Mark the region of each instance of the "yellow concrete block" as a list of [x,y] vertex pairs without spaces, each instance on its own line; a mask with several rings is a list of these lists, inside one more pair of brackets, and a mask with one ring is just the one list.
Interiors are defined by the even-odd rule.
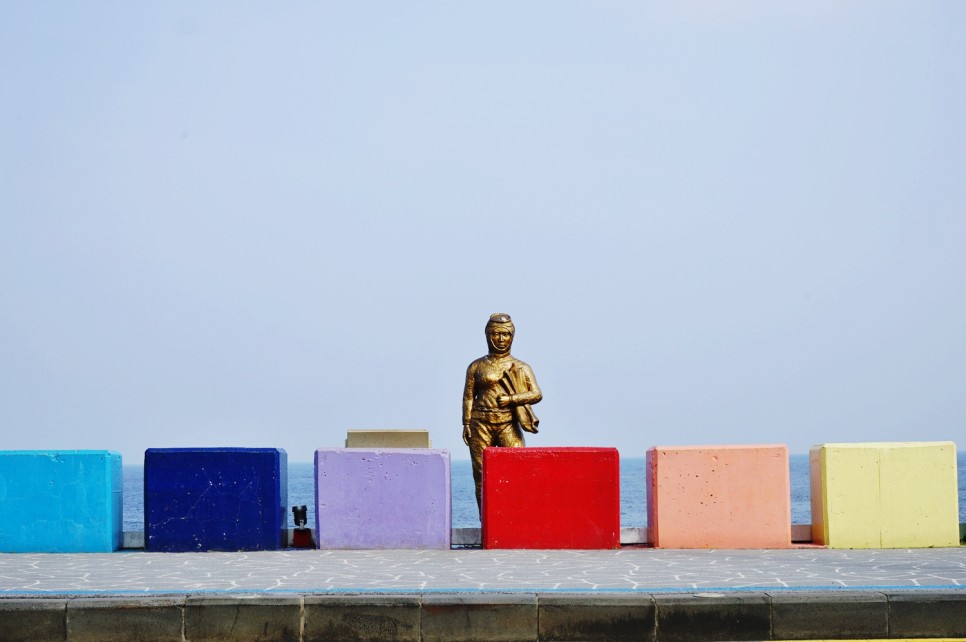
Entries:
[[431,448],[431,443],[428,431],[424,430],[348,430],[345,444],[346,448]]
[[850,444],[826,444],[814,447],[810,452],[810,459],[813,542],[836,548],[898,548],[958,546],[959,542],[956,448],[952,442],[879,442]]
[[889,448],[882,451],[880,459],[880,483],[882,500],[882,548],[954,546],[959,545],[958,484],[956,448],[952,442],[908,444],[901,448]]
[[814,446],[809,452],[810,505],[811,509],[811,543],[824,545],[827,540],[825,509],[826,505],[823,494],[823,481],[825,477],[822,467],[823,460],[820,450],[821,446]]
[[[878,548],[880,544],[880,529],[879,525],[880,497],[878,478],[878,450],[851,444],[834,444],[814,447],[810,452],[810,462],[813,517],[813,543],[843,548]],[[816,501],[822,518],[815,517]],[[817,477],[814,472],[815,467],[820,471]]]

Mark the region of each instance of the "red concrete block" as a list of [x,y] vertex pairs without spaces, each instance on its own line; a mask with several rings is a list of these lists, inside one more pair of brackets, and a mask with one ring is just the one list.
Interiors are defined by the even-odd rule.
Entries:
[[646,460],[648,524],[651,532],[651,542],[657,548],[789,548],[791,544],[789,469],[787,447],[783,445],[750,445],[741,446],[656,447],[647,451]]
[[605,549],[618,548],[620,544],[620,511],[619,460],[618,451],[613,448],[486,448],[483,458],[482,496],[482,542],[484,548],[525,549]]

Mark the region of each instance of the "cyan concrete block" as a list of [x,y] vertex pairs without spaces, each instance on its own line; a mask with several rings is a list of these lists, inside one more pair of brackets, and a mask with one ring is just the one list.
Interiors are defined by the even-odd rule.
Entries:
[[149,551],[174,552],[278,550],[285,545],[287,533],[287,455],[284,450],[271,448],[156,448],[145,451],[144,481],[145,548]]
[[449,549],[451,544],[450,453],[445,450],[424,449],[331,449],[317,449],[315,456],[316,490],[316,536],[319,548],[328,549]]
[[110,552],[120,548],[123,536],[121,454],[112,451],[53,450],[49,451],[0,451],[0,552]]

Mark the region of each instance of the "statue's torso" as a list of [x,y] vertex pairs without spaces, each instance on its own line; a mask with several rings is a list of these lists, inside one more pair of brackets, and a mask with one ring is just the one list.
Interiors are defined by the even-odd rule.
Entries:
[[511,356],[494,359],[487,356],[477,360],[474,378],[474,400],[473,405],[474,409],[490,410],[501,409],[496,401],[498,396],[508,394],[500,383],[506,371],[513,365],[520,366],[521,362]]

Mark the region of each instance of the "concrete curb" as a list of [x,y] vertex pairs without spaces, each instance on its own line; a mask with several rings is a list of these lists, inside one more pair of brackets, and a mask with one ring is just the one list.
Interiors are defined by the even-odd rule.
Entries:
[[419,642],[421,626],[421,603],[419,595],[359,595],[355,596],[335,595],[310,595],[304,597],[304,628],[303,641],[308,642],[326,642],[332,640],[356,640],[362,642],[373,642],[381,640],[394,640],[409,642]]
[[66,609],[68,600],[62,599],[0,599],[0,641],[35,642],[44,642],[48,640],[66,640]]
[[537,640],[538,607],[536,594],[505,594],[459,593],[455,594],[431,594],[422,596],[420,631],[423,642],[452,642],[460,640],[513,641],[518,640]]
[[656,606],[653,597],[623,594],[599,595],[571,594],[538,594],[538,639],[557,642],[571,640],[631,640],[654,639],[653,634],[648,638],[648,633],[656,630]]
[[250,640],[290,642],[325,640],[401,641],[520,640],[561,642],[571,640],[780,640],[943,637],[966,637],[966,590],[930,590],[882,591],[739,592],[670,594],[582,593],[498,593],[476,592],[374,595],[318,594],[276,596],[263,594],[202,596],[0,599],[0,641],[31,642],[37,640],[119,640],[142,639],[183,641],[208,640]]
[[256,640],[268,642],[300,642],[303,637],[303,598],[299,596],[275,596],[257,595],[237,597],[236,596],[190,596],[184,602],[184,639],[213,641],[224,640]]
[[[793,639],[822,639],[832,637],[863,639],[881,639],[889,637],[889,604],[886,594],[866,591],[849,591],[838,594],[830,601],[828,593],[810,591],[770,593],[771,602],[772,633],[776,638]],[[816,617],[816,609],[821,609],[821,617]]]
[[169,641],[180,641],[184,632],[184,599],[160,597],[126,598],[80,598],[67,601],[65,627],[68,641],[97,642],[121,631],[128,639]]

